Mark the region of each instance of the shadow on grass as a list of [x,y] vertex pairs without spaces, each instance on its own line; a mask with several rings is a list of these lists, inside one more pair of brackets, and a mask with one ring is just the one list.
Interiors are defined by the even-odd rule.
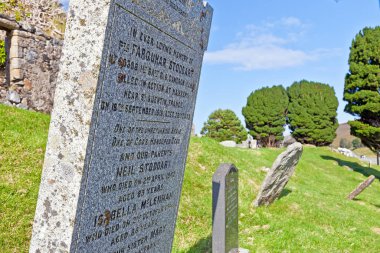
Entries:
[[285,188],[281,193],[279,197],[277,198],[280,199],[281,199],[292,193],[292,191],[290,190]]
[[212,249],[212,238],[211,233],[209,236],[201,239],[188,250],[187,253],[211,253]]
[[361,166],[360,164],[353,162],[347,161],[337,158],[329,156],[322,156],[320,157],[326,160],[330,160],[338,162],[338,165],[341,166],[347,166],[353,170],[354,171],[360,173],[366,177],[368,177],[372,175],[376,177],[379,181],[380,179],[380,171],[376,170],[372,168]]
[[356,196],[358,197],[355,197],[352,201],[360,203],[360,202],[364,202],[368,204],[373,206],[374,207],[380,209],[380,205],[370,202],[367,201],[361,198],[359,197],[361,196]]

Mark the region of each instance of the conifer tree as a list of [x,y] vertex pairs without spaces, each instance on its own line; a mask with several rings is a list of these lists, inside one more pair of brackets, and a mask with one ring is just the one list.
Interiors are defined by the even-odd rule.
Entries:
[[247,139],[247,132],[241,123],[239,119],[233,111],[228,109],[226,110],[219,109],[210,114],[208,119],[201,131],[201,134],[214,139],[220,142],[222,141],[231,140],[239,143]]
[[336,130],[338,126],[337,116],[338,100],[336,97],[334,89],[326,84],[325,84],[303,80],[302,81],[293,83],[288,89],[288,93],[290,101],[288,111],[288,119],[289,127],[292,132],[292,136],[298,141],[302,143],[323,146],[331,144],[336,136]]
[[281,86],[275,86],[270,88],[266,87],[255,91],[251,93],[247,100],[247,105],[243,108],[242,112],[245,118],[246,126],[250,131],[249,132],[252,136],[258,140],[262,146],[269,147],[274,147],[279,141],[283,140],[284,127],[286,124],[286,113],[289,100],[285,89]]

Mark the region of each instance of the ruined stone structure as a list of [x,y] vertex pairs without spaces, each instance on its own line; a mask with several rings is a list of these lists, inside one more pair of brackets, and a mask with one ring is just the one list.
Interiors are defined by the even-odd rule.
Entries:
[[5,44],[7,56],[7,61],[5,71],[6,78],[0,84],[0,103],[11,105],[26,109],[31,109],[43,112],[50,113],[52,109],[55,86],[57,76],[59,68],[59,62],[61,54],[61,50],[63,42],[46,35],[44,33],[25,23],[19,22],[7,16],[0,15],[0,30],[6,31],[5,40]]

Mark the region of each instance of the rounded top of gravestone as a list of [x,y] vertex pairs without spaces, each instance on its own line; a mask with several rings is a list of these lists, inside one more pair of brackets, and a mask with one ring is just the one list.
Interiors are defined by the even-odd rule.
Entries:
[[214,173],[213,177],[213,181],[220,181],[220,179],[224,178],[231,173],[237,173],[238,171],[237,167],[233,164],[229,164],[225,163],[226,164],[221,164],[218,168],[216,172]]

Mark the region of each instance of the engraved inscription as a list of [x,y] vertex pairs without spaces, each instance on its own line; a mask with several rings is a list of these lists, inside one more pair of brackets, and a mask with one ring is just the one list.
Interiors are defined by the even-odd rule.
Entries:
[[[170,252],[176,217],[186,155],[203,53],[193,49],[174,36],[159,29],[154,25],[135,15],[125,7],[114,4],[112,30],[105,61],[104,79],[97,95],[97,119],[93,149],[88,167],[87,189],[82,209],[87,211],[82,212],[79,221],[78,251],[91,248],[101,252],[155,252],[157,248]],[[173,8],[181,10],[191,7],[192,1],[165,1]],[[131,2],[141,7],[145,1],[135,1]],[[177,32],[181,30],[181,23],[176,23]]]
[[227,249],[232,249],[238,240],[238,173],[232,169],[227,175],[225,179],[226,180],[225,203],[225,226],[226,236],[225,241]]

